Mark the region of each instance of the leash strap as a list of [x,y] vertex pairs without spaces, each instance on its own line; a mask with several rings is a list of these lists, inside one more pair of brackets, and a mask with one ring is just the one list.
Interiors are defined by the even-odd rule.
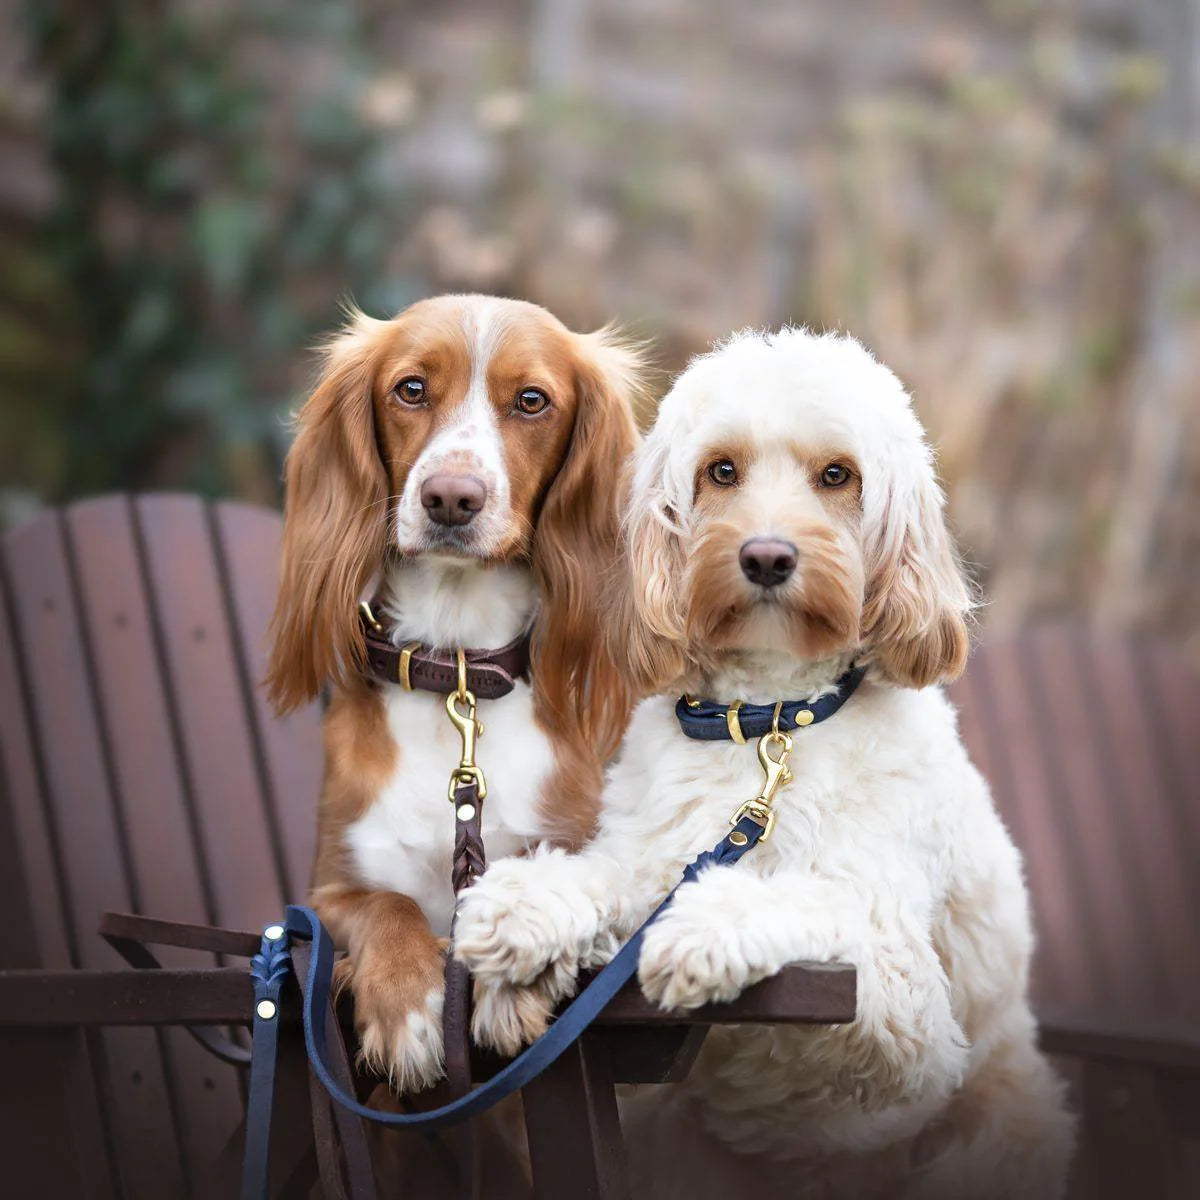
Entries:
[[[252,1033],[252,1054],[247,1102],[246,1142],[243,1161],[242,1196],[247,1199],[269,1197],[269,1156],[277,1058],[280,999],[282,987],[292,968],[287,929],[278,923],[264,929],[260,952],[251,959],[251,974],[254,982],[255,1012]],[[324,1013],[319,1011],[317,1019],[324,1028]],[[309,1019],[306,1006],[305,1021]]]
[[[364,1106],[338,1081],[329,1065],[327,1010],[334,957],[333,940],[311,908],[288,905],[283,926],[271,926],[264,932],[262,952],[252,961],[255,989],[254,1053],[247,1109],[247,1135],[242,1200],[265,1200],[278,1023],[278,994],[290,967],[289,938],[311,942],[307,973],[302,983],[302,1014],[306,1047],[312,1071],[333,1100],[345,1110],[380,1125],[429,1131],[452,1125],[482,1113],[535,1079],[573,1045],[627,981],[635,975],[644,935],[673,901],[676,890],[708,866],[734,864],[763,837],[763,824],[744,816],[713,850],[702,853],[686,868],[678,885],[550,1027],[547,1032],[483,1085],[437,1108],[419,1113],[383,1113]],[[269,1020],[262,1016],[262,1001],[274,1003]]]

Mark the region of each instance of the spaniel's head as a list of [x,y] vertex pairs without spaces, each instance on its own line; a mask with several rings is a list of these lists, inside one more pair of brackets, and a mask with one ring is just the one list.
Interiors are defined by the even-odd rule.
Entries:
[[965,662],[970,598],[947,530],[929,448],[900,381],[852,338],[788,329],[775,334],[740,334],[690,364],[663,402],[655,425],[635,458],[626,524],[629,594],[620,636],[641,691],[659,690],[718,663],[730,651],[776,650],[809,661],[855,652],[895,682],[918,687],[959,674]]
[[585,335],[570,332],[546,310],[526,302],[464,294],[424,300],[387,322],[356,313],[326,348],[323,376],[301,412],[286,471],[287,497],[280,595],[273,626],[275,645],[267,686],[274,703],[283,711],[311,698],[326,681],[342,684],[362,661],[363,647],[355,604],[390,557],[441,556],[482,563],[529,562],[541,591],[541,610],[534,642],[534,676],[550,719],[597,715],[582,709],[603,701],[608,691],[593,653],[597,576],[612,558],[617,544],[614,481],[636,438],[629,402],[641,368],[636,355],[607,330]]

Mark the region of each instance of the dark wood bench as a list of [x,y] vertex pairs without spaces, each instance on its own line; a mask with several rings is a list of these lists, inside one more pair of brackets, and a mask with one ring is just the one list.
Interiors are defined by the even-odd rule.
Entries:
[[[285,900],[303,895],[312,852],[313,808],[320,775],[319,713],[313,707],[280,722],[271,717],[257,688],[275,582],[278,516],[242,505],[164,495],[102,498],[44,514],[4,537],[0,557],[0,890],[7,910],[0,932],[0,1145],[11,1195],[167,1197],[202,1194],[235,1157],[243,1094],[239,1072],[209,1056],[177,1023],[242,1024],[250,1015],[244,967],[183,951],[165,951],[162,975],[133,974],[95,933],[102,910],[113,909],[252,930],[277,916]],[[1088,1132],[1077,1195],[1107,1194],[1192,1195],[1200,1177],[1197,913],[1200,798],[1194,740],[1200,732],[1200,684],[1168,646],[1051,629],[985,647],[956,691],[969,743],[1026,855],[1041,937],[1035,984],[1047,1048],[1068,1058]],[[635,993],[626,993],[593,1036],[525,1096],[539,1196],[622,1196],[623,1180],[599,1150],[617,1131],[611,1082],[679,1079],[697,1050],[704,1029],[649,1010]],[[705,1020],[846,1019],[846,976],[796,968]],[[298,1160],[291,1183],[307,1189],[312,1164]],[[308,1089],[289,1089],[303,1121]],[[305,1079],[293,1035],[290,1070]]]

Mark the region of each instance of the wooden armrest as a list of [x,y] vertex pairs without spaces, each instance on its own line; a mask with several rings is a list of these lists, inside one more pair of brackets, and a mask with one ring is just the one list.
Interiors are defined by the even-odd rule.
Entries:
[[[249,1024],[254,994],[250,976],[244,967],[143,970],[0,971],[0,1027],[29,1027],[192,1024]],[[665,1012],[646,1001],[633,980],[617,995],[596,1023],[602,1026],[805,1022],[836,1023],[854,1019],[857,977],[852,967],[835,964],[828,966],[794,966],[754,986],[728,1004],[712,1005],[690,1012]],[[285,992],[282,1018],[299,1021],[299,997],[294,987]],[[351,1021],[352,1010],[348,1002],[338,1010],[344,1022]]]

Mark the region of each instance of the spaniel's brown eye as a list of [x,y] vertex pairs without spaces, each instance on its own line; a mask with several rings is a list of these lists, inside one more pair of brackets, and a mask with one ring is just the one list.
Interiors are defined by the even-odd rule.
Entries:
[[735,485],[738,480],[737,470],[733,462],[727,459],[714,461],[708,468],[707,472],[709,479],[719,487],[729,487]]
[[535,415],[542,412],[549,406],[550,402],[545,393],[535,388],[522,389],[516,397],[515,406],[517,410],[527,415]]
[[426,386],[424,381],[418,377],[410,377],[403,380],[394,387],[393,394],[404,404],[410,406],[418,406],[425,402],[426,396]]
[[828,487],[841,487],[850,479],[850,471],[845,466],[835,463],[831,463],[824,468],[821,477],[822,485]]

